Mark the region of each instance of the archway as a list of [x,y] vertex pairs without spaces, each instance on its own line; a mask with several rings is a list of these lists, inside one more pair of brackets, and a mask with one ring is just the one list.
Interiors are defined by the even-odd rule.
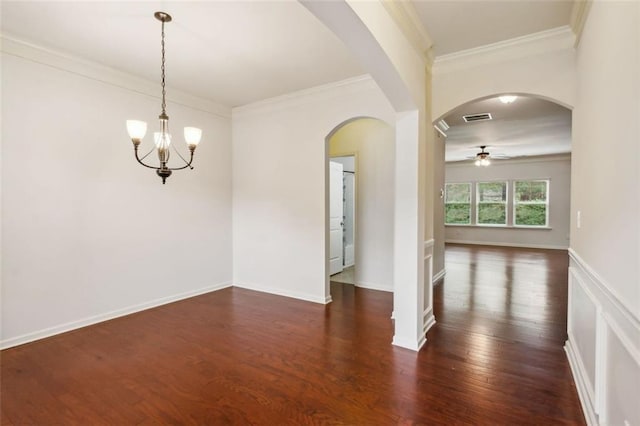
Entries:
[[[326,174],[329,175],[330,158],[352,156],[354,160],[355,200],[355,233],[353,241],[354,259],[354,272],[352,284],[358,287],[387,291],[393,291],[393,248],[394,214],[395,139],[394,128],[385,121],[371,117],[355,117],[341,123],[332,130],[326,138],[327,154],[325,165]],[[326,206],[326,230],[328,247],[332,247],[332,234],[329,213],[330,207]],[[326,185],[326,200],[330,200],[330,185]],[[327,286],[330,281],[330,270],[327,266]],[[349,258],[349,243],[345,249]]]
[[[467,228],[448,226],[445,234],[443,221],[435,225],[447,241],[478,241],[490,244],[515,245],[519,244],[544,248],[568,248],[570,228],[570,190],[571,111],[565,103],[543,96],[518,92],[486,95],[466,102],[439,116],[434,125],[442,134],[446,134],[447,168],[452,176],[447,176],[447,181],[505,180],[505,203],[504,228],[493,229],[490,236],[488,230],[474,227],[481,225],[475,208],[470,208]],[[525,221],[516,217],[517,204],[515,183],[518,178],[540,179],[553,186],[550,191],[550,208],[546,210],[546,223],[534,223],[527,229]],[[495,165],[506,166],[505,157],[522,164],[518,167],[498,167],[476,168],[471,160],[480,150],[483,145],[490,152]],[[461,116],[478,113],[489,114],[484,120],[467,122]],[[444,242],[442,238],[437,244],[436,253],[444,253]],[[469,192],[470,203],[475,203],[475,185]],[[558,166],[560,161],[564,162],[563,167],[553,167],[547,160],[554,160],[554,165]],[[545,233],[535,230],[536,225],[545,228]],[[515,99],[505,99],[505,95],[512,95]]]

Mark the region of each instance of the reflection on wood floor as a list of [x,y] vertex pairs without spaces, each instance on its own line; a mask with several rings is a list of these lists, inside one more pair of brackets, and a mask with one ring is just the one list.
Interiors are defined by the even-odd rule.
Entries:
[[406,424],[512,424],[584,424],[571,374],[562,347],[565,337],[567,252],[461,246],[447,248],[447,276],[435,289],[435,314],[438,322],[430,332],[425,348],[419,354],[392,346],[392,294],[332,283],[333,302],[327,306],[235,288],[222,290],[3,351],[2,356],[2,424],[134,424],[143,423],[296,425],[307,424],[387,425]]

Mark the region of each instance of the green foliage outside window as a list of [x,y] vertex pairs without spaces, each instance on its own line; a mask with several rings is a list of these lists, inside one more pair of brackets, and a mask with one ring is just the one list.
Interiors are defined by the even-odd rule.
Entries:
[[547,226],[547,208],[548,186],[548,181],[541,180],[539,181],[516,181],[514,184],[514,207],[515,213],[514,224],[518,226]]
[[471,185],[468,183],[450,183],[445,185],[445,224],[471,224]]
[[477,184],[477,224],[493,224],[506,225],[506,212],[507,186],[506,182],[482,182]]

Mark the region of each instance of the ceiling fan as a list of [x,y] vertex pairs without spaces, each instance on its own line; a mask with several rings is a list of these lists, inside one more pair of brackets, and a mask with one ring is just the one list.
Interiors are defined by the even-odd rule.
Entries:
[[475,159],[474,165],[479,166],[488,166],[491,164],[490,159],[506,159],[511,158],[505,155],[499,154],[491,155],[488,151],[484,150],[488,147],[485,145],[478,147],[482,150],[474,156],[466,157],[470,159]]

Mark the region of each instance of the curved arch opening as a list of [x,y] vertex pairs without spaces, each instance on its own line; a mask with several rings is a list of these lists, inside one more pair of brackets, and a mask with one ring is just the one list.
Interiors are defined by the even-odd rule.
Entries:
[[571,109],[561,102],[542,96],[523,93],[500,93],[480,97],[457,106],[434,121],[434,127],[446,137],[446,162],[456,162],[474,158],[484,147],[490,151],[494,157],[513,158],[567,154],[571,153]]
[[331,293],[331,286],[349,285],[380,290],[393,291],[393,231],[394,205],[388,201],[394,199],[395,149],[395,128],[383,120],[374,117],[360,116],[343,121],[329,132],[325,140],[326,146],[326,199],[327,295]]
[[[443,195],[444,212],[443,223],[439,223],[445,242],[544,248],[567,249],[570,244],[570,226],[572,115],[571,106],[546,96],[524,93],[498,93],[477,98],[459,105],[434,121],[434,127],[445,136],[445,165]],[[486,202],[493,187],[495,188],[493,211]],[[467,201],[456,206],[453,200],[456,196]],[[499,99],[507,95],[515,97],[511,99]],[[455,195],[456,190],[464,193]]]

